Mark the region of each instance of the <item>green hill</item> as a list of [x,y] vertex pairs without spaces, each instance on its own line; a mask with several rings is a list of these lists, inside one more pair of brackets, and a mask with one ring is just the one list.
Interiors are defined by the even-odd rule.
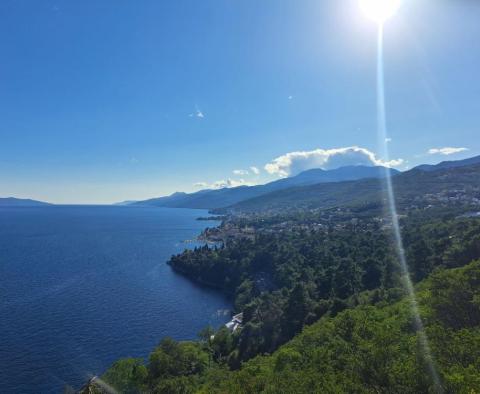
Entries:
[[[302,172],[295,176],[281,179],[263,185],[234,187],[215,190],[203,190],[193,193],[186,193],[178,192],[168,196],[133,202],[132,205],[148,205],[164,207],[184,208],[219,209],[228,207],[232,210],[245,212],[312,207],[317,208],[354,202],[359,202],[382,198],[381,194],[383,186],[382,180],[385,176],[385,168],[378,166],[346,166],[331,170],[313,169]],[[463,167],[478,168],[480,164],[480,156],[463,160],[442,162],[436,165],[421,165],[408,172],[401,173],[394,169],[390,170],[401,193],[403,187],[408,191],[433,192],[439,189],[435,186],[452,186],[450,180],[447,185],[442,181],[438,182],[442,177],[438,172],[444,169],[444,173],[461,174],[465,172]],[[416,181],[426,183],[419,190]]]
[[[431,392],[468,393],[480,393],[480,260],[461,268],[439,271],[418,286],[417,296],[432,354],[432,359],[423,352],[418,331],[412,315],[410,301],[407,297],[393,304],[362,305],[342,312],[334,317],[326,317],[308,327],[298,336],[272,354],[259,356],[243,365],[236,371],[230,371],[220,364],[211,362],[211,355],[216,351],[214,342],[179,342],[165,339],[151,355],[147,367],[138,359],[127,359],[116,362],[103,378],[121,392],[184,393],[354,393],[427,393]],[[442,389],[437,388],[428,373],[427,363],[432,361],[440,377]]]
[[[118,361],[103,376],[104,381],[120,392],[131,393],[378,393],[480,393],[480,219],[465,213],[478,211],[480,186],[480,164],[431,171],[413,170],[393,177],[398,207],[404,212],[399,219],[410,277],[417,290],[418,304],[432,353],[432,360],[421,345],[421,332],[411,309],[412,304],[404,288],[405,278],[392,242],[391,222],[382,213],[384,198],[382,181],[376,179],[324,184],[285,190],[238,204],[235,209],[263,213],[227,218],[227,226],[236,223],[254,229],[253,236],[233,239],[220,246],[202,246],[171,257],[169,263],[172,268],[194,281],[216,287],[232,298],[235,313],[242,313],[241,328],[232,332],[226,327],[205,329],[196,341],[179,342],[164,337],[147,359],[126,359]],[[441,388],[432,380],[428,366],[433,364],[438,372]],[[95,382],[85,388],[103,392]]]
[[[243,201],[231,206],[228,210],[236,212],[256,212],[277,211],[297,209],[304,209],[327,208],[334,206],[351,205],[377,202],[381,202],[384,198],[385,182],[381,179],[370,179],[354,181],[318,184],[302,187],[291,188],[266,194],[258,197]],[[401,206],[412,202],[416,198],[421,198],[427,194],[433,194],[480,186],[480,163],[467,166],[455,167],[433,171],[425,171],[416,169],[399,174],[392,178],[396,199]]]
[[[134,205],[148,205],[164,207],[181,208],[192,208],[211,209],[227,207],[236,203],[275,191],[282,190],[297,186],[311,185],[320,183],[335,182],[368,178],[383,178],[385,175],[385,168],[380,166],[362,166],[348,166],[330,170],[314,169],[305,171],[295,176],[281,179],[263,185],[249,186],[242,186],[230,188],[224,188],[216,190],[202,190],[195,193],[184,193],[178,192],[168,196],[135,202]],[[391,170],[393,175],[399,173],[397,170]]]
[[[198,391],[206,393],[370,393],[420,393],[435,392],[434,382],[429,378],[427,364],[429,357],[421,350],[419,333],[414,325],[409,300],[407,298],[390,306],[362,306],[342,312],[334,318],[325,318],[307,328],[297,337],[270,356],[260,356],[242,366],[241,370],[235,372],[213,371],[208,375]],[[417,294],[434,364],[438,371],[444,391],[451,393],[480,393],[480,261],[476,261],[463,268],[440,271],[419,286]]]
[[[403,280],[392,249],[388,231],[383,231],[373,219],[354,226],[309,233],[304,231],[258,236],[255,241],[243,240],[232,243],[223,248],[197,248],[172,258],[171,265],[195,280],[207,282],[234,293],[236,309],[243,312],[242,328],[233,334],[226,328],[203,330],[198,341],[179,342],[166,338],[152,352],[147,363],[140,359],[119,360],[104,376],[104,380],[121,392],[176,393],[338,393],[342,392],[377,393],[403,393],[436,392],[426,369],[426,359],[418,345],[419,334],[402,286]],[[402,231],[412,279],[417,285],[420,309],[443,386],[447,392],[478,392],[480,388],[480,262],[468,263],[480,258],[480,220],[464,218],[452,219],[419,217],[402,219]]]

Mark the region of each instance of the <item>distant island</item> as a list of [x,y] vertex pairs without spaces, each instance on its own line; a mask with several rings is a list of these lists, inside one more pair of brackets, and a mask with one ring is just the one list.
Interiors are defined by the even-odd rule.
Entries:
[[54,205],[49,203],[36,200],[28,199],[23,199],[11,197],[8,197],[4,198],[0,198],[0,207],[24,207],[41,206],[45,206]]

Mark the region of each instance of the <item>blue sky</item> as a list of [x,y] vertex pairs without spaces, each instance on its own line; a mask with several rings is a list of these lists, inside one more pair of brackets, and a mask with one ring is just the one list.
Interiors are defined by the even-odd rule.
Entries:
[[[165,195],[178,190],[192,191],[215,185],[264,182],[313,166],[337,163],[378,153],[376,132],[375,65],[376,26],[362,15],[356,0],[170,0],[108,1],[4,0],[0,2],[0,195],[33,198],[62,203],[103,203]],[[475,0],[405,0],[399,12],[386,24],[385,53],[387,110],[391,159],[398,159],[398,169],[480,154],[479,122],[480,104],[480,46],[480,5]],[[361,150],[341,150],[354,145]]]

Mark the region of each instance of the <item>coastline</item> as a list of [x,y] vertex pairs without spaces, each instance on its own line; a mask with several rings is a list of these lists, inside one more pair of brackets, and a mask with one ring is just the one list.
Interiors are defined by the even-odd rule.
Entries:
[[169,265],[174,272],[187,278],[191,281],[195,283],[212,289],[219,290],[223,295],[227,296],[227,298],[233,297],[234,293],[235,292],[229,292],[222,286],[220,286],[214,283],[206,281],[202,279],[193,277],[186,271],[173,266],[172,265],[169,259],[165,264]]

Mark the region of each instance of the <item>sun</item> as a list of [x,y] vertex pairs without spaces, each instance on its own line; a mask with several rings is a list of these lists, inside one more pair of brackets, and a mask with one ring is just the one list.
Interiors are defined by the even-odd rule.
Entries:
[[359,0],[360,6],[365,15],[369,18],[377,22],[377,23],[382,24],[389,18],[394,15],[399,8],[401,4],[401,0]]

